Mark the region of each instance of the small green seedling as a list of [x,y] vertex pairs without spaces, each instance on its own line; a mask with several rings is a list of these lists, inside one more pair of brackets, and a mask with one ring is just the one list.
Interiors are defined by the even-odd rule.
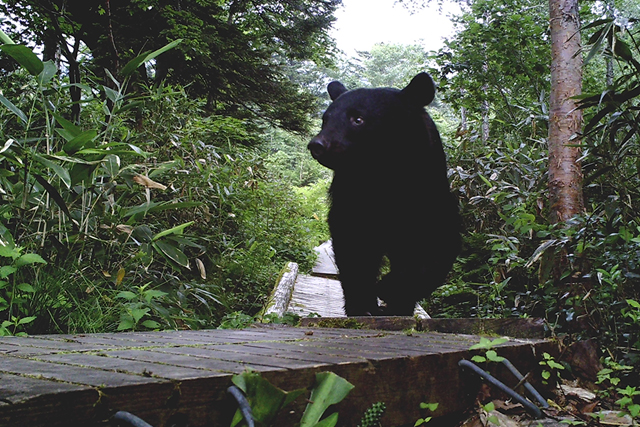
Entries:
[[500,425],[500,423],[496,415],[488,415],[490,413],[494,411],[495,411],[495,406],[493,402],[486,403],[488,404],[482,406],[483,410],[487,412],[488,417],[487,416],[487,421],[492,424],[496,425]]
[[540,361],[539,364],[548,368],[543,370],[541,374],[543,379],[543,384],[548,384],[548,380],[551,378],[552,372],[556,372],[559,377],[559,371],[564,369],[564,366],[557,362],[555,360],[550,354],[545,352],[543,355],[544,360]]
[[470,347],[470,350],[486,350],[484,356],[480,355],[476,355],[471,358],[472,361],[478,363],[483,363],[488,361],[493,362],[501,362],[505,359],[502,357],[497,355],[497,352],[493,348],[508,341],[508,338],[497,338],[493,340],[483,337],[481,337],[479,343],[474,345]]
[[[423,409],[433,412],[438,408],[439,404],[440,403],[420,403],[420,408]],[[429,422],[432,418],[433,417],[424,417],[426,418],[421,418],[416,421],[414,425],[414,427],[416,427]]]
[[617,404],[620,406],[623,412],[619,415],[624,415],[625,411],[629,413],[633,419],[640,415],[640,404],[636,404],[633,400],[635,396],[640,396],[640,391],[635,387],[628,386],[624,389],[617,389],[618,393],[620,393],[623,397],[615,402]]

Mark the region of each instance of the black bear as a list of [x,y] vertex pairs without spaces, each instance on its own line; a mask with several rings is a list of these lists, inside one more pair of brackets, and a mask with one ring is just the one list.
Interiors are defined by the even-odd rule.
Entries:
[[[457,200],[451,193],[447,176],[446,158],[440,137],[433,121],[423,108],[434,99],[435,89],[431,76],[421,72],[403,89],[381,88],[348,90],[339,82],[331,82],[327,88],[332,102],[323,115],[321,131],[307,144],[312,156],[323,165],[335,171],[329,192],[331,203],[328,219],[339,276],[345,297],[345,311],[348,316],[369,315],[412,315],[416,302],[428,296],[443,283],[460,249],[460,219]],[[390,262],[390,272],[380,279],[381,264],[385,255]],[[384,308],[378,306],[377,296],[387,304]]]

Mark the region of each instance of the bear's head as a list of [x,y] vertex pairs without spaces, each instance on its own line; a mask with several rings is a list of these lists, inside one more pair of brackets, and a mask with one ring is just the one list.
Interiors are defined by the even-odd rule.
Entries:
[[382,150],[388,150],[390,144],[414,143],[420,136],[415,135],[427,132],[424,123],[424,107],[433,101],[435,90],[433,81],[427,73],[420,73],[414,77],[404,89],[379,88],[347,90],[342,83],[335,81],[330,83],[327,88],[332,102],[323,115],[321,131],[308,143],[308,148],[315,159],[326,167],[336,170],[354,165],[354,162],[367,162],[374,156],[384,155]]

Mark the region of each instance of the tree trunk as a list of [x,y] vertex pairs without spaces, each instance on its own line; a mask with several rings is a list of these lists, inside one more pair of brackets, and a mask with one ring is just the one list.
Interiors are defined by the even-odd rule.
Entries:
[[581,93],[582,79],[582,60],[580,49],[579,17],[577,0],[549,0],[551,43],[551,82],[549,128],[549,176],[550,218],[553,223],[566,221],[575,215],[583,212],[584,206],[582,194],[582,173],[580,161],[581,151],[579,146],[582,123],[582,111],[576,107],[576,101],[570,98]]

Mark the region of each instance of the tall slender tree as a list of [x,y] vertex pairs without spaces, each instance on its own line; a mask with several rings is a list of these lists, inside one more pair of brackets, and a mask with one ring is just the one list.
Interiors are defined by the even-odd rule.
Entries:
[[582,57],[580,53],[580,26],[577,0],[549,0],[551,47],[551,88],[549,106],[549,179],[550,221],[555,222],[562,222],[583,211],[582,181],[580,135],[582,124],[582,111],[577,108],[577,101],[573,97],[580,94],[582,89]]

